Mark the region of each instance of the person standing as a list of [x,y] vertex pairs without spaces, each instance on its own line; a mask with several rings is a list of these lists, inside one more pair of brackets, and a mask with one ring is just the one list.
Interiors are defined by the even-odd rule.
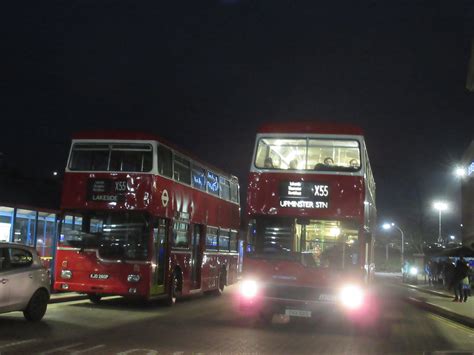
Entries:
[[464,298],[463,295],[463,281],[468,275],[469,268],[466,263],[461,256],[456,263],[456,264],[452,281],[452,285],[454,292],[455,297],[452,302],[462,302]]
[[446,288],[447,289],[451,289],[453,285],[453,279],[455,266],[453,264],[449,258],[448,260],[444,262],[443,269],[443,283]]
[[467,300],[470,295],[471,283],[470,285],[471,277],[470,269],[468,269],[468,272],[466,276],[462,281],[462,292],[461,296],[460,301],[467,302]]
[[433,286],[434,282],[433,281],[433,265],[431,260],[428,260],[426,264],[425,265],[425,274],[428,280],[428,284],[429,286]]

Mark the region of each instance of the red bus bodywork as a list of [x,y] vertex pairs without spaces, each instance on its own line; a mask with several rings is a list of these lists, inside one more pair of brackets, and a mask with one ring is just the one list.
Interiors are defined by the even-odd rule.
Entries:
[[[244,260],[240,302],[242,310],[263,314],[283,313],[292,316],[308,317],[316,310],[338,308],[342,286],[358,294],[348,297],[350,306],[370,277],[376,213],[375,204],[375,187],[368,159],[362,129],[348,125],[301,123],[285,124],[269,124],[262,126],[258,132],[254,155],[250,170],[247,195],[247,216],[249,223],[248,247]],[[344,171],[308,169],[309,142],[306,147],[306,168],[292,169],[284,160],[284,154],[292,154],[289,149],[278,158],[282,160],[278,168],[257,166],[261,155],[260,149],[266,149],[266,161],[274,149],[278,154],[282,145],[291,144],[292,140],[309,141],[311,138],[323,143],[329,140],[336,142],[357,142],[360,150],[359,166],[352,171],[348,166],[340,169]],[[323,263],[316,263],[313,254],[321,261],[325,250],[342,245],[344,260],[348,257],[344,252],[351,253],[350,265],[342,263],[342,267],[323,267]],[[306,200],[305,189],[316,195],[316,190],[322,187],[329,192],[322,201]],[[262,142],[273,140],[274,144]],[[325,238],[332,242],[324,244]],[[337,240],[344,237],[343,243]],[[314,239],[309,239],[311,232]]]
[[[61,207],[63,218],[56,257],[54,287],[58,291],[72,291],[90,294],[91,299],[98,299],[104,295],[118,295],[148,299],[152,298],[169,297],[173,303],[176,296],[209,291],[221,292],[224,285],[233,283],[237,280],[238,258],[236,235],[240,225],[240,208],[237,200],[233,201],[227,196],[214,195],[189,183],[177,181],[175,172],[169,177],[160,175],[157,170],[157,147],[162,146],[172,152],[174,160],[177,154],[188,162],[190,169],[197,167],[204,172],[211,172],[229,183],[232,188],[238,189],[237,179],[196,159],[151,134],[91,132],[76,135],[73,139],[70,158],[65,172]],[[140,256],[131,259],[101,255],[101,242],[97,245],[69,245],[64,240],[65,230],[75,223],[74,219],[84,221],[90,215],[112,219],[116,216],[129,215],[144,221],[143,232],[137,244],[142,250]],[[79,171],[70,168],[74,144],[125,145],[139,142],[152,147],[153,163],[149,172],[100,171]],[[213,226],[222,242],[211,247],[205,245],[209,226]],[[107,192],[108,185],[126,187],[120,194]],[[175,239],[182,225],[181,245],[177,246]],[[90,186],[105,193],[91,195]],[[103,232],[107,230],[105,222],[98,222]],[[91,235],[92,228],[81,221],[83,230],[85,225]],[[125,256],[128,252],[125,247],[120,249]],[[116,226],[109,223],[109,229]],[[124,233],[119,228],[116,233]],[[92,225],[93,218],[88,223]]]

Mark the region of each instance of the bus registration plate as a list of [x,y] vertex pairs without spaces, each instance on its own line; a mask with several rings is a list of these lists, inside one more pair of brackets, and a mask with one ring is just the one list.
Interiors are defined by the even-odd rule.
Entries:
[[91,273],[90,276],[91,279],[97,279],[104,280],[109,278],[109,275],[107,274],[103,274]]
[[286,308],[285,315],[290,316],[297,317],[310,318],[312,313],[311,311],[304,310],[287,309]]

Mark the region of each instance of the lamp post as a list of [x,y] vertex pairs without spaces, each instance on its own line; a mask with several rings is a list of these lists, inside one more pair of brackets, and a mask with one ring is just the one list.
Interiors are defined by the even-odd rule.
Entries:
[[392,227],[397,229],[401,234],[401,265],[403,269],[404,261],[404,234],[403,230],[394,223],[386,223],[381,227],[386,230],[390,230]]
[[433,204],[433,208],[438,211],[439,215],[438,242],[442,244],[443,240],[441,233],[441,232],[442,212],[447,210],[448,209],[448,205],[446,202],[442,201],[435,201]]

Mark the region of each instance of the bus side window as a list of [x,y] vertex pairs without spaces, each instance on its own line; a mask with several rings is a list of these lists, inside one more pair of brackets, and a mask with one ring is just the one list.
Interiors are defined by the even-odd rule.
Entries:
[[174,223],[173,234],[173,243],[174,247],[181,248],[189,248],[189,239],[188,235],[189,225],[188,223],[180,222],[176,222]]
[[231,182],[230,188],[231,194],[231,201],[239,203],[239,187],[238,183],[234,182]]
[[238,245],[237,232],[235,231],[231,231],[230,234],[230,251],[233,252],[237,252],[238,250]]
[[213,227],[207,227],[206,238],[206,250],[217,250],[218,248],[218,232],[217,228]]
[[190,161],[185,158],[178,155],[174,155],[174,179],[177,181],[185,183],[189,185],[191,184],[191,176]]
[[230,239],[230,232],[227,230],[222,230],[222,228],[219,232],[218,241],[218,245],[219,251],[229,251]]
[[172,151],[167,148],[163,146],[159,145],[158,148],[158,173],[161,175],[168,177],[172,177]]

